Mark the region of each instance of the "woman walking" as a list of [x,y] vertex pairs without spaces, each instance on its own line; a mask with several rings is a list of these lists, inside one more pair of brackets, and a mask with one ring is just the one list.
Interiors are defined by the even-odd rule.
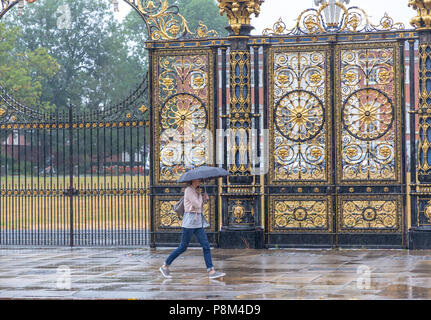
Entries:
[[199,187],[202,180],[198,179],[193,181],[185,188],[184,197],[184,213],[182,221],[182,231],[181,242],[178,248],[173,251],[166,260],[164,264],[160,267],[160,271],[165,278],[171,278],[169,267],[178,256],[187,250],[190,241],[193,235],[195,235],[203,249],[204,258],[209,278],[212,279],[223,277],[225,273],[215,271],[212,261],[209,242],[206,234],[204,228],[209,226],[208,222],[204,219],[202,212],[203,203],[207,202],[209,198],[207,193],[202,195]]

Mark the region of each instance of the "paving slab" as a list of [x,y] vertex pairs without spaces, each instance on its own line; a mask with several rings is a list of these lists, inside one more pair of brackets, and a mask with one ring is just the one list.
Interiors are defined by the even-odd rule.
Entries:
[[158,269],[174,248],[94,248],[86,247],[66,248],[62,247],[24,248],[2,247],[0,251],[0,299],[183,299],[187,300],[210,299],[257,299],[285,300],[296,299],[302,300],[335,299],[431,299],[431,251],[383,250],[306,250],[284,249],[264,250],[242,249],[212,249],[213,260],[216,268],[228,273],[223,279],[209,280],[206,272],[201,248],[190,248],[174,262],[170,269],[174,279],[164,279]]

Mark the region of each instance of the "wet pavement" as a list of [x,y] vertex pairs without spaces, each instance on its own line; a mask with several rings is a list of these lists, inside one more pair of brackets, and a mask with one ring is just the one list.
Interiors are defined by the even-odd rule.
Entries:
[[221,280],[209,280],[206,273],[201,249],[190,248],[174,262],[170,269],[173,279],[164,279],[158,269],[173,248],[46,248],[7,248],[0,248],[0,299],[180,299],[340,299],[431,299],[431,251],[383,250],[289,250],[285,249],[263,250],[242,249],[238,250],[212,249],[213,261],[217,269],[228,273]]

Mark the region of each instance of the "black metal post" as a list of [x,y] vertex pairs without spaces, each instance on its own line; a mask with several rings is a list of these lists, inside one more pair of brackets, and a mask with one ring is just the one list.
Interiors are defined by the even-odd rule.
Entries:
[[70,206],[69,210],[70,226],[70,247],[74,247],[73,228],[73,191],[74,193],[73,186],[73,109],[71,103],[69,106],[69,180],[70,178],[69,184],[70,182],[69,189],[69,196]]
[[[227,185],[223,186],[222,196],[223,208],[228,209],[223,211],[223,226],[220,232],[220,248],[257,248],[263,245],[263,232],[258,228],[260,212],[259,200],[260,196],[259,186],[256,182],[256,177],[252,159],[252,149],[256,149],[256,145],[252,145],[252,133],[254,118],[259,116],[253,110],[251,97],[253,93],[251,81],[252,72],[251,67],[251,49],[249,44],[250,33],[253,28],[250,24],[250,16],[253,12],[249,6],[246,11],[246,3],[232,3],[228,2],[221,12],[227,12],[230,27],[225,28],[229,31],[230,51],[230,105],[229,114],[224,116],[228,118],[228,138],[230,143],[229,148],[229,162],[227,166],[230,174],[227,178]],[[255,85],[259,91],[259,64],[255,62]],[[242,12],[236,19],[232,18],[232,12]],[[255,97],[259,98],[259,93],[255,91]],[[255,9],[260,7],[260,3],[256,4]],[[256,101],[257,106],[260,101]]]
[[[405,76],[405,53],[404,55],[405,47],[405,39],[399,41],[400,62],[399,64],[401,76],[401,111],[402,109],[401,118],[401,124],[402,132],[406,133],[406,117]],[[406,165],[406,152],[402,152],[402,184],[401,191],[403,199],[403,204],[402,214],[403,222],[402,230],[403,234],[402,239],[402,244],[403,248],[407,248],[407,237],[408,239],[407,230],[407,208],[406,203],[407,197],[406,192],[407,188]],[[402,149],[406,151],[406,138],[404,133],[402,136]]]
[[415,39],[408,40],[409,46],[409,68],[410,102],[410,118],[409,116],[410,124],[410,185],[411,201],[410,205],[411,213],[411,227],[417,227],[416,196],[412,193],[416,190],[416,161],[417,163],[416,154],[416,111],[415,80]]
[[[153,102],[153,94],[152,96],[153,88],[153,75],[152,71],[153,67],[153,49],[148,49],[149,68],[148,71],[149,105],[149,139],[150,149],[149,147],[150,152],[149,157],[150,155],[150,168],[154,169],[153,156],[154,153],[150,151],[153,150],[153,134],[152,130],[153,128],[152,124],[153,114],[153,110],[152,106]],[[154,198],[152,195],[152,187],[154,182],[153,171],[155,170],[151,170],[149,178],[149,188],[147,189],[147,193],[149,190],[150,202],[150,239],[149,243],[151,248],[156,248],[155,231],[155,215],[156,213],[151,210],[154,208]]]

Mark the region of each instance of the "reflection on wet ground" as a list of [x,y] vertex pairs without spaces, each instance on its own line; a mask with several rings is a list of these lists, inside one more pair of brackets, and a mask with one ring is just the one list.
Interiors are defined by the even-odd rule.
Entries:
[[149,249],[145,248],[0,248],[0,298],[111,299],[431,299],[431,251],[383,250],[258,250],[246,249],[238,250],[212,249],[213,257],[216,268],[228,273],[223,279],[211,280],[207,278],[201,249],[191,248],[176,260],[171,267],[172,279],[164,279],[158,269],[173,248]]

